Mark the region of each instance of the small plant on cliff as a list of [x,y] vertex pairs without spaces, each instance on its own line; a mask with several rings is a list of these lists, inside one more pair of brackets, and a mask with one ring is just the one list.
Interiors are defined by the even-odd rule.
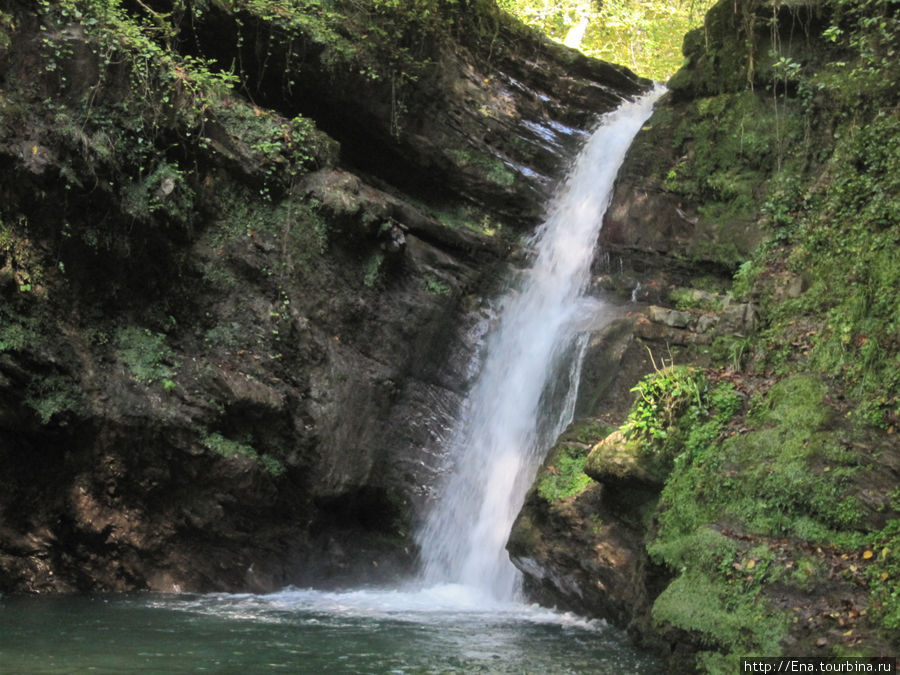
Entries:
[[242,456],[255,462],[266,472],[273,476],[279,476],[285,472],[285,468],[282,462],[272,456],[258,453],[254,448],[247,443],[243,443],[226,438],[217,432],[205,437],[201,442],[204,447],[226,458],[237,456]]
[[670,365],[657,370],[644,377],[631,391],[637,393],[637,398],[625,423],[624,432],[627,438],[645,441],[643,446],[646,450],[659,452],[666,449],[666,440],[675,430],[678,419],[691,404],[701,405],[701,394],[705,386],[705,378],[701,372],[691,367]]
[[424,277],[424,283],[426,292],[430,295],[437,296],[443,296],[450,295],[452,289],[448,284],[432,274],[429,274]]
[[133,379],[144,384],[149,384],[159,381],[168,381],[175,377],[176,373],[177,362],[171,349],[166,342],[167,336],[163,333],[155,333],[148,329],[144,329],[134,326],[129,326],[118,330],[117,335],[118,349],[117,354],[128,369]]
[[48,425],[55,416],[65,413],[77,411],[81,405],[82,395],[78,384],[70,377],[63,375],[50,375],[33,381],[26,389],[25,403],[37,414],[42,424]]

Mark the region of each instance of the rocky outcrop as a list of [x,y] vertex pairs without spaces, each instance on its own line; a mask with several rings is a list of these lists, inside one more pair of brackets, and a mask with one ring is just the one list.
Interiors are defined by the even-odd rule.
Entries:
[[[609,451],[616,437],[615,433],[594,448],[583,442],[602,433],[603,426],[593,419],[575,421],[552,450],[514,525],[507,547],[513,562],[525,575],[525,592],[542,603],[587,615],[602,617],[622,627],[629,627],[637,619],[647,615],[653,596],[654,579],[664,576],[653,570],[643,546],[646,520],[657,503],[661,479],[653,471],[635,467],[634,453],[616,452],[620,459],[628,456],[629,469],[623,470],[623,462],[612,458]],[[582,468],[595,482],[584,488],[569,485],[567,489],[559,489],[564,481],[576,480]]]
[[[848,157],[875,157],[896,124],[896,93],[883,90],[896,64],[872,60],[855,46],[881,40],[867,28],[869,7],[811,3],[719,2],[708,14],[705,27],[685,39],[686,62],[629,152],[602,233],[594,285],[631,301],[626,318],[592,341],[605,353],[589,354],[577,414],[604,421],[576,447],[563,437],[540,472],[511,535],[509,550],[537,599],[611,619],[670,658],[672,671],[728,672],[748,653],[831,656],[884,654],[897,649],[897,615],[887,597],[896,597],[897,479],[896,419],[895,375],[884,370],[896,357],[893,311],[873,299],[895,296],[881,237],[896,238],[896,220],[880,217],[878,234],[857,204],[891,205],[890,191],[865,162],[848,163]],[[873,135],[844,144],[841,139],[861,128],[873,128]],[[836,186],[853,184],[852,192],[836,193]],[[897,167],[897,153],[893,150],[886,166]]]
[[653,305],[634,304],[627,316],[614,320],[591,337],[582,369],[576,412],[579,416],[551,449],[512,529],[507,548],[515,565],[524,573],[527,593],[542,603],[602,618],[630,631],[636,640],[658,646],[656,633],[650,628],[650,609],[655,598],[670,579],[667,570],[650,562],[645,546],[660,494],[671,469],[671,459],[645,453],[639,440],[626,437],[619,427],[632,405],[635,395],[632,388],[640,379],[672,359],[672,348],[699,349],[715,340],[748,330],[750,325],[733,318],[753,314],[744,304],[737,310],[726,296],[669,287],[665,294],[702,301],[706,309],[680,310]]
[[[331,12],[296,16],[247,3],[188,3],[177,8],[150,1],[101,15],[90,2],[77,11],[9,2],[0,22],[0,232],[0,591],[268,589],[286,585],[390,580],[410,570],[415,554],[410,532],[469,372],[467,366],[481,330],[481,299],[492,289],[515,232],[533,225],[550,185],[593,117],[644,85],[623,69],[595,63],[522,32],[516,46],[491,47],[469,32],[463,41],[443,26],[413,59],[390,39],[367,51],[364,40],[379,41],[378,21],[402,22],[405,15],[359,17],[359,3],[336,3]],[[473,10],[465,20],[496,20]]]
[[[765,2],[748,2],[737,5],[718,2],[707,14],[705,26],[687,35],[684,44],[685,64],[668,84],[670,90],[634,143],[623,166],[601,236],[603,249],[637,271],[677,269],[697,277],[712,274],[730,277],[741,263],[749,258],[767,233],[761,214],[763,185],[789,158],[785,155],[786,139],[797,132],[770,101],[773,92],[791,91],[797,83],[778,71],[776,51],[783,62],[802,62],[808,67],[821,66],[827,50],[815,39],[827,26],[826,11],[811,3],[788,7]],[[778,130],[773,143],[772,130]]]

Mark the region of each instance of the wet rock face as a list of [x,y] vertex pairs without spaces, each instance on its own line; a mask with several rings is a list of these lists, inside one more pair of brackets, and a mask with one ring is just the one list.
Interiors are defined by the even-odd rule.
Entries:
[[622,67],[598,62],[529,32],[514,29],[496,17],[455,18],[465,31],[456,41],[417,39],[415,47],[407,50],[416,62],[383,67],[385,72],[326,65],[333,56],[327,41],[298,50],[297,45],[282,38],[283,29],[273,17],[222,10],[212,6],[184,37],[192,49],[223,62],[230,62],[237,53],[260,102],[289,116],[299,112],[311,117],[342,145],[342,160],[349,166],[429,201],[438,203],[462,200],[478,206],[513,228],[526,230],[538,223],[553,187],[598,114],[612,109],[625,97],[636,95],[651,84]]
[[645,598],[644,566],[648,563],[642,549],[642,532],[622,522],[622,517],[654,500],[654,494],[634,494],[614,506],[604,499],[605,486],[596,484],[571,500],[552,504],[533,493],[529,496],[522,513],[515,525],[508,547],[512,561],[526,574],[526,592],[546,605],[558,607],[584,615],[603,617],[617,625],[627,626]]
[[[403,93],[402,128],[391,106],[390,80],[327,67],[311,37],[292,90],[270,84],[257,49],[242,52],[246,71],[264,74],[241,90],[197,102],[188,75],[132,86],[129,55],[104,63],[89,31],[53,14],[38,15],[29,3],[11,3],[10,48],[0,50],[0,295],[0,592],[94,590],[266,590],[289,584],[385,581],[410,572],[416,555],[410,534],[436,474],[442,445],[471,374],[470,362],[486,323],[481,300],[493,291],[511,241],[493,233],[528,229],[592,118],[645,85],[626,72],[532,40],[489,56],[471,45],[442,43],[429,71]],[[236,17],[216,5],[173,43],[223,63],[237,62]],[[442,212],[476,210],[479,228],[450,227]],[[266,41],[274,28],[259,17],[243,15],[243,29]],[[41,36],[64,45],[50,72]],[[273,63],[282,42],[272,41]]]
[[[514,525],[508,545],[511,559],[526,577],[526,590],[536,601],[608,620],[631,631],[636,639],[651,644],[658,638],[650,625],[650,606],[668,581],[667,571],[651,563],[645,545],[659,497],[670,471],[672,462],[643,452],[639,443],[628,439],[619,428],[636,397],[632,388],[641,378],[672,359],[673,349],[694,350],[707,346],[718,338],[733,339],[751,329],[755,315],[752,303],[733,303],[727,296],[661,284],[658,280],[644,289],[660,301],[676,296],[694,307],[689,310],[634,302],[626,313],[592,335],[585,356],[576,407],[576,419],[550,451]],[[577,458],[577,473],[591,479],[586,487],[568,492],[546,488],[561,480],[561,455]]]

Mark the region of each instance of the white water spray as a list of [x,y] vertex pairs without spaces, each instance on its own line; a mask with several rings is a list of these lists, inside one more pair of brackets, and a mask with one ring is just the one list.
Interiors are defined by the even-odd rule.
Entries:
[[[450,449],[455,464],[419,537],[425,584],[453,583],[470,587],[501,601],[516,598],[521,578],[505,551],[507,537],[545,452],[572,419],[585,334],[582,310],[595,245],[617,174],[631,141],[648,117],[662,87],[608,114],[581,152],[565,185],[551,206],[550,215],[529,242],[534,263],[501,301],[498,326],[488,339],[485,363],[467,400]],[[569,390],[557,401],[546,394],[556,381],[567,381]]]

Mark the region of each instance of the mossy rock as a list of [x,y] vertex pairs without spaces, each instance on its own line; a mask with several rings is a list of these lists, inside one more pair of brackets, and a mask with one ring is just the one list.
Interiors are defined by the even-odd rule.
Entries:
[[585,444],[576,442],[559,441],[550,452],[536,484],[538,493],[542,498],[551,503],[571,498],[579,494],[592,483],[590,479],[583,471],[583,466],[586,459],[587,449]]
[[664,461],[661,457],[644,452],[640,441],[627,438],[620,429],[615,431],[593,447],[588,456],[583,471],[596,481],[605,483],[614,482],[639,483],[662,487],[669,472]]

